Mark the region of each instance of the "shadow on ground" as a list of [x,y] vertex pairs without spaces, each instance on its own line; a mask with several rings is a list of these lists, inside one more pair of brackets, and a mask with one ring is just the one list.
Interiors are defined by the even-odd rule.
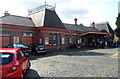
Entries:
[[[94,50],[97,48],[89,47],[84,47],[86,48],[75,49],[77,48],[63,50],[51,52],[47,52],[47,54],[45,55],[39,55],[41,54],[34,55],[30,55],[29,59],[32,60],[36,60],[38,58],[43,58],[57,55],[62,55],[75,56],[96,56],[109,55],[108,53],[92,52],[85,52],[90,50]],[[104,48],[107,49],[111,49],[111,48]],[[112,50],[113,49],[115,48],[112,48]],[[74,54],[74,52],[75,52],[75,53]]]
[[74,56],[98,56],[107,55],[107,53],[103,53],[95,52],[82,52],[78,53],[68,53],[63,55]]
[[27,70],[24,76],[24,79],[41,79],[41,78],[37,71],[33,70],[34,69],[30,69],[28,70]]
[[96,48],[82,48],[78,49],[74,48],[73,49],[69,49],[57,51],[47,52],[47,54],[43,55],[38,54],[36,55],[30,55],[29,58],[31,60],[35,60],[39,58],[50,57],[50,56],[61,55],[65,55],[66,53],[75,52],[83,51],[92,50]]

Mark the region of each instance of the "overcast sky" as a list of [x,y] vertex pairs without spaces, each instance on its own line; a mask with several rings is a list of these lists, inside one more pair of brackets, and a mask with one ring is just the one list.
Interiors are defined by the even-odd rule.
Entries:
[[48,2],[46,3],[52,5],[56,4],[56,11],[58,15],[62,21],[64,23],[68,23],[73,24],[74,22],[74,18],[77,18],[78,20],[78,24],[82,23],[82,24],[86,26],[90,26],[90,23],[95,22],[95,23],[104,22],[108,21],[113,29],[117,28],[116,27],[115,23],[117,15],[118,15],[118,2],[119,0],[1,0],[0,5],[0,16],[3,16],[6,9],[10,14],[15,15],[24,16],[28,16],[28,9],[32,9],[40,6],[44,4],[46,2],[44,1]]

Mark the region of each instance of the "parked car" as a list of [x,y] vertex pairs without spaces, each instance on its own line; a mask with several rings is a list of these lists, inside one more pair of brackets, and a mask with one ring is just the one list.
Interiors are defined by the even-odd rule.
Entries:
[[70,48],[80,48],[81,47],[80,44],[72,44],[71,43]]
[[30,67],[29,54],[26,54],[22,52],[20,48],[0,48],[0,59],[1,57],[0,64],[0,75],[1,73],[0,78],[7,79],[8,77],[8,79],[12,77],[19,78],[20,79],[21,78],[22,79],[24,74],[25,74],[26,70],[28,70]]
[[29,46],[31,50],[31,54],[35,55],[38,54],[46,54],[47,51],[46,50],[45,46],[40,44],[30,44]]
[[30,53],[31,51],[29,47],[25,45],[21,44],[11,44],[13,45],[9,45],[4,48],[21,48],[24,53]]

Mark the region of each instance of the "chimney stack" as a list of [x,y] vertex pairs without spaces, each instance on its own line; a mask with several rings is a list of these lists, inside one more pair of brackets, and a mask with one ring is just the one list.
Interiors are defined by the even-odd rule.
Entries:
[[74,21],[75,21],[75,25],[77,25],[77,18],[75,18]]
[[82,23],[78,25],[80,26],[85,26],[82,24]]
[[9,15],[8,11],[5,11],[4,16],[5,16]]
[[93,27],[95,27],[95,22],[94,22],[90,25]]

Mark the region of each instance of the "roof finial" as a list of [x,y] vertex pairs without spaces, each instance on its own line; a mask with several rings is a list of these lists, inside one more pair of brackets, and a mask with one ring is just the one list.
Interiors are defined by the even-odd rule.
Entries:
[[45,0],[45,4],[46,6],[46,2]]
[[10,15],[6,9],[4,15],[5,16]]
[[56,7],[56,4],[54,2],[54,7]]

